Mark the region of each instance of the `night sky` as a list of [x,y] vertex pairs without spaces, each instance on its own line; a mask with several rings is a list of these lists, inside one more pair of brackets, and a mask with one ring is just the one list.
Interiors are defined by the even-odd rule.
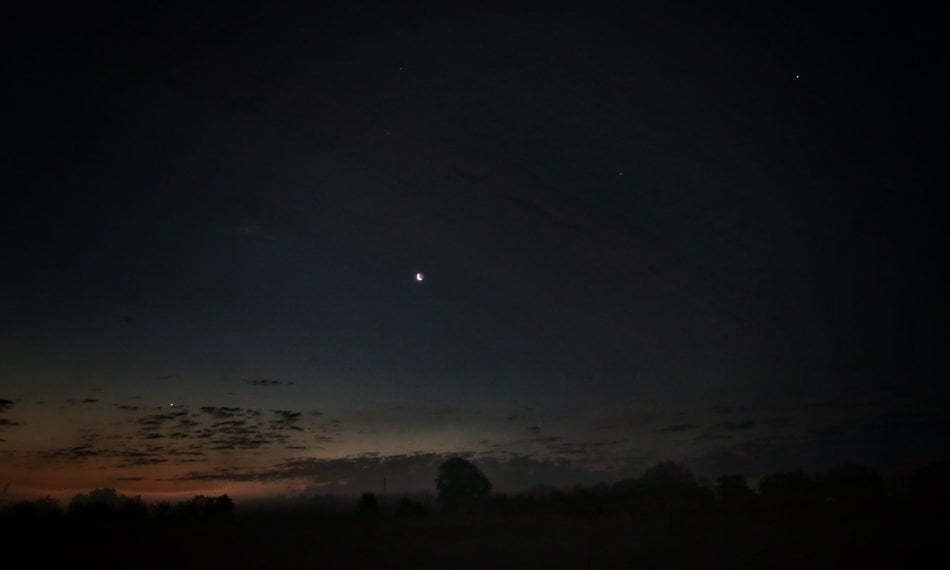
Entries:
[[876,9],[864,5],[736,6],[718,9],[672,2],[489,8],[482,3],[228,3],[225,9],[135,1],[127,6],[13,13],[6,24],[0,203],[0,484],[8,494],[63,492],[106,486],[137,494],[224,490],[239,496],[316,490],[349,493],[376,490],[387,476],[391,493],[431,488],[437,465],[448,454],[463,454],[480,466],[499,490],[617,480],[664,459],[680,460],[702,475],[819,468],[855,460],[892,473],[947,456],[950,426],[946,357],[938,337],[946,321],[942,211],[938,204],[947,113],[946,62],[937,48],[941,18],[920,7]]

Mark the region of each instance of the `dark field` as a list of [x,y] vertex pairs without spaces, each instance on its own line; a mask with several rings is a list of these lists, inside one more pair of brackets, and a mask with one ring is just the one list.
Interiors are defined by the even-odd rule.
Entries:
[[2,527],[2,544],[7,560],[23,560],[22,567],[209,568],[812,568],[883,568],[922,567],[928,555],[940,555],[930,564],[943,568],[948,511],[897,500],[870,505],[825,504],[745,507],[740,512],[719,504],[636,508],[629,505],[561,504],[550,498],[527,505],[493,505],[478,513],[401,516],[385,512],[370,516],[281,510],[235,513],[234,518],[219,520],[157,520],[153,517],[136,520],[82,520],[67,514],[39,518],[7,511]]

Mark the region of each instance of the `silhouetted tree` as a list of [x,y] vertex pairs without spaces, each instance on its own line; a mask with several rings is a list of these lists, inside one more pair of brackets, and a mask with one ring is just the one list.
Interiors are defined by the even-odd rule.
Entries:
[[363,493],[356,509],[357,515],[363,517],[367,517],[378,516],[380,513],[380,509],[375,493]]
[[146,519],[148,515],[148,508],[140,496],[130,497],[119,494],[112,488],[98,488],[87,494],[76,494],[69,505],[69,516],[86,520],[93,520],[104,521],[116,518],[128,521]]
[[816,480],[805,473],[800,471],[780,473],[767,475],[760,480],[758,487],[761,498],[767,505],[778,506],[802,505],[819,502],[822,498],[819,485]]
[[154,519],[163,521],[170,519],[172,515],[172,508],[170,503],[166,501],[162,501],[158,503],[152,504],[150,510]]
[[634,485],[635,493],[642,504],[647,504],[654,508],[659,507],[678,510],[698,508],[707,503],[711,503],[713,499],[711,491],[701,486],[691,471],[684,465],[671,461],[663,461],[648,469]]
[[749,486],[744,476],[740,475],[723,475],[717,479],[715,487],[715,496],[724,504],[732,506],[746,506],[753,500],[755,493]]
[[217,520],[228,520],[233,518],[235,507],[233,500],[226,494],[214,498],[208,508],[208,517]]
[[490,482],[474,464],[460,457],[456,457],[447,460],[441,464],[436,482],[438,493],[437,501],[442,509],[449,512],[472,509],[490,495],[492,486]]
[[14,504],[12,508],[12,513],[15,521],[19,524],[29,524],[35,521],[39,516],[38,510],[34,502],[30,501],[22,501]]
[[195,520],[199,519],[220,520],[225,520],[233,518],[234,508],[234,503],[227,494],[216,497],[209,497],[202,495],[196,496],[189,500],[176,504],[173,510],[175,517],[181,520]]
[[145,520],[148,516],[148,508],[139,495],[134,497],[122,497],[115,515],[124,520]]
[[875,503],[883,499],[885,488],[885,481],[879,473],[867,466],[851,463],[842,465],[829,469],[821,479],[822,490],[825,496],[835,501],[851,505]]
[[653,466],[646,471],[640,479],[645,484],[655,486],[691,486],[696,485],[696,479],[693,473],[685,466],[679,463],[672,461],[663,461]]
[[60,516],[62,513],[62,507],[60,501],[49,496],[45,496],[36,500],[35,504],[39,513],[42,515],[51,516]]
[[397,517],[403,517],[407,518],[425,516],[427,513],[426,507],[422,504],[407,497],[403,497],[397,505],[395,513]]
[[950,506],[950,462],[938,462],[926,466],[914,472],[911,478],[911,491],[914,502],[923,506],[942,508]]
[[120,500],[118,493],[112,488],[98,488],[87,494],[78,494],[73,497],[68,508],[69,516],[90,521],[104,521],[113,518],[116,508],[119,504]]

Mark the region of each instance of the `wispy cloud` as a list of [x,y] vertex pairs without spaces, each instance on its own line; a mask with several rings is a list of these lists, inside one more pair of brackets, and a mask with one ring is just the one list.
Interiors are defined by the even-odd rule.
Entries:
[[95,398],[85,398],[83,399],[69,399],[65,400],[65,403],[74,406],[80,406],[86,404],[94,404],[99,402],[99,399]]
[[685,424],[676,424],[663,427],[658,429],[657,431],[662,432],[680,432],[697,430],[703,426],[696,424],[687,423]]
[[280,380],[265,378],[258,378],[256,379],[248,379],[244,380],[245,383],[250,385],[262,387],[272,387],[284,385],[293,385],[293,382],[285,382]]
[[[0,413],[4,413],[12,409],[16,402],[8,399],[0,399]],[[21,425],[20,422],[5,418],[0,417],[0,427],[15,427]]]
[[637,457],[622,458],[613,472],[593,471],[582,461],[544,459],[535,456],[515,455],[504,457],[467,451],[449,454],[420,452],[385,456],[377,453],[369,453],[343,458],[330,459],[308,458],[290,458],[269,468],[256,470],[221,467],[209,470],[189,472],[172,479],[179,481],[277,481],[290,479],[308,481],[313,492],[348,492],[355,493],[378,488],[385,476],[390,490],[398,492],[431,488],[433,479],[441,463],[452,456],[462,456],[474,461],[500,491],[526,489],[540,483],[558,485],[595,482],[614,478],[641,470],[648,460]]
[[161,382],[182,378],[181,374],[177,373],[168,374],[156,376],[151,380]]
[[744,420],[740,421],[733,421],[725,422],[715,426],[718,429],[729,431],[748,430],[756,427],[756,422],[752,420]]

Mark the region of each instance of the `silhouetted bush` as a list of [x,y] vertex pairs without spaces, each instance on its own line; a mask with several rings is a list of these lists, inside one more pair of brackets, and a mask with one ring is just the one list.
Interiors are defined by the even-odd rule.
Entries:
[[473,509],[482,504],[491,492],[492,486],[490,482],[474,464],[462,458],[455,457],[447,460],[441,464],[436,482],[438,493],[437,501],[444,512],[453,512]]

